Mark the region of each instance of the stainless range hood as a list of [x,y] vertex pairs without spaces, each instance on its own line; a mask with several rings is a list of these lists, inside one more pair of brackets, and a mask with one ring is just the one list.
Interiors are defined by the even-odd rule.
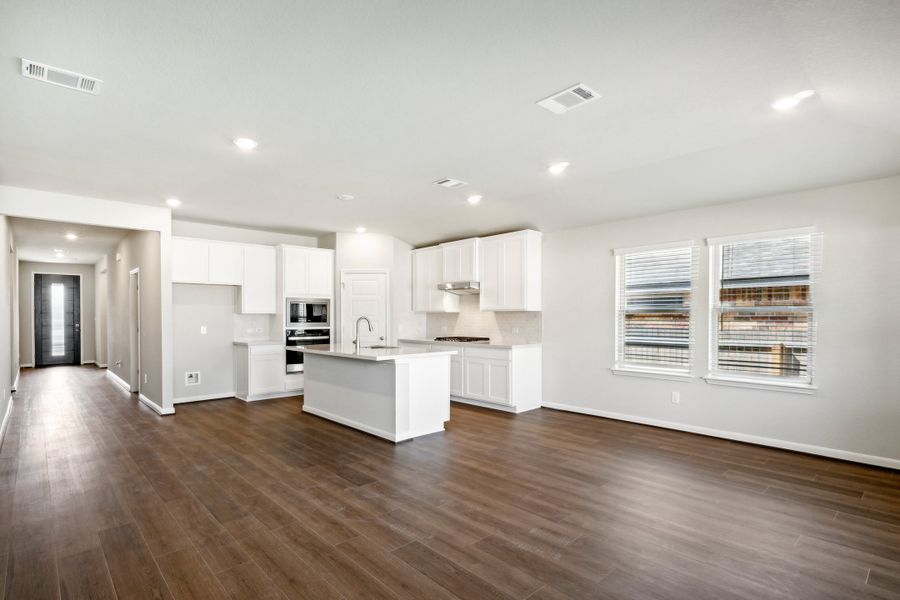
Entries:
[[437,284],[437,289],[442,291],[460,295],[464,295],[479,294],[480,290],[480,284],[476,281],[459,281],[457,282],[449,282]]

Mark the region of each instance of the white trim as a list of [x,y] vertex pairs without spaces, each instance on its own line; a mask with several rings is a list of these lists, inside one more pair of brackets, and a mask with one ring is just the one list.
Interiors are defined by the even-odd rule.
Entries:
[[692,433],[799,452],[894,469],[900,469],[900,459],[865,454],[825,447],[741,433],[696,426],[673,422],[565,404],[544,402],[542,407],[577,413]]
[[139,393],[138,396],[140,402],[144,404],[160,415],[168,415],[176,413],[175,412],[174,408],[165,409],[151,400],[147,397]]
[[622,375],[636,377],[640,377],[669,380],[684,381],[691,381],[695,378],[691,373],[665,370],[644,369],[621,366],[615,366],[609,370],[615,375]]
[[8,426],[13,406],[13,397],[11,394],[8,398],[8,404],[6,412],[0,425],[0,449],[2,446]]
[[102,368],[108,368],[108,366],[106,363],[102,363],[96,362],[98,363],[95,363],[97,367]]
[[194,402],[220,399],[235,398],[235,392],[223,392],[221,393],[217,393],[184,397],[179,397],[173,398],[173,404],[189,403]]
[[[143,327],[141,309],[141,271],[140,267],[136,267],[129,270],[128,281],[128,311],[129,333],[128,341],[129,345],[129,357],[131,374],[136,376],[137,383],[132,391],[140,393],[143,374],[141,359],[141,347],[143,331]],[[137,331],[136,340],[134,340],[134,347],[136,356],[131,354],[132,346],[132,341],[131,336],[135,335],[135,325]],[[132,315],[132,301],[136,302],[136,315]],[[132,275],[134,275],[134,279],[136,286],[136,291],[132,286]],[[132,297],[132,292],[136,293],[133,300]]]
[[694,240],[682,240],[684,241],[670,242],[623,248],[616,248],[612,250],[612,254],[616,256],[633,253],[651,252],[660,250],[690,247],[695,247],[699,244]]
[[812,226],[780,230],[764,231],[726,236],[710,237],[705,238],[705,242],[707,246],[711,246],[742,241],[761,239],[773,239],[790,237],[813,234],[817,232],[816,228]]
[[237,398],[246,402],[253,402],[272,399],[283,398],[301,395],[296,390],[292,391],[266,393],[242,396],[235,394],[233,397]]
[[109,377],[115,383],[127,392],[131,393],[132,391],[130,384],[126,381],[120,377],[112,370],[108,369],[106,372],[107,377]]
[[34,368],[34,367],[33,363],[20,363],[19,368]]
[[20,373],[21,372],[17,369],[15,378],[11,387],[11,392],[15,392],[17,390],[19,379]]
[[753,378],[733,377],[711,373],[702,378],[709,384],[729,386],[790,393],[811,394],[816,393],[817,387],[808,383],[796,382],[784,382],[765,380]]
[[540,407],[538,406],[522,410],[521,410],[514,406],[489,402],[456,396],[450,396],[451,401],[480,407],[512,413],[517,413],[526,412]]

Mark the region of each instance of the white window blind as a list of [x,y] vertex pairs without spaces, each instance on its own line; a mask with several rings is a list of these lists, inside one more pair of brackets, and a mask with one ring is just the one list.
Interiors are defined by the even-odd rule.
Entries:
[[691,317],[692,292],[696,278],[697,265],[695,248],[691,245],[651,250],[623,251],[617,253],[617,337],[616,367],[667,372],[690,373],[693,340],[693,321]]
[[720,243],[713,247],[715,261],[712,276],[711,370],[712,374],[793,383],[812,383],[815,326],[812,284],[820,257],[818,234],[804,233]]

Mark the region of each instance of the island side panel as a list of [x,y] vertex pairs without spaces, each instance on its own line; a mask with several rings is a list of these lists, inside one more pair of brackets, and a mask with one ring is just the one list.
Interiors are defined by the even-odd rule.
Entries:
[[399,439],[408,439],[445,430],[444,423],[450,419],[450,355],[428,355],[409,359],[401,359],[397,361],[397,422],[396,429]]
[[391,361],[370,361],[305,353],[305,368],[304,411],[392,441],[397,441],[395,410],[395,364]]

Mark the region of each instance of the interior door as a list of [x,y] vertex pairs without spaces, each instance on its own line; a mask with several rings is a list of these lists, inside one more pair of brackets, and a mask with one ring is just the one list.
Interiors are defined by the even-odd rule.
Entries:
[[34,306],[35,362],[36,366],[42,366],[80,363],[80,277],[73,275],[36,274],[34,281]]
[[383,273],[361,272],[345,272],[342,276],[341,311],[341,321],[342,341],[349,343],[355,338],[355,328],[358,317],[366,316],[371,322],[374,331],[370,332],[364,321],[360,326],[360,339],[363,346],[387,344],[387,275]]

